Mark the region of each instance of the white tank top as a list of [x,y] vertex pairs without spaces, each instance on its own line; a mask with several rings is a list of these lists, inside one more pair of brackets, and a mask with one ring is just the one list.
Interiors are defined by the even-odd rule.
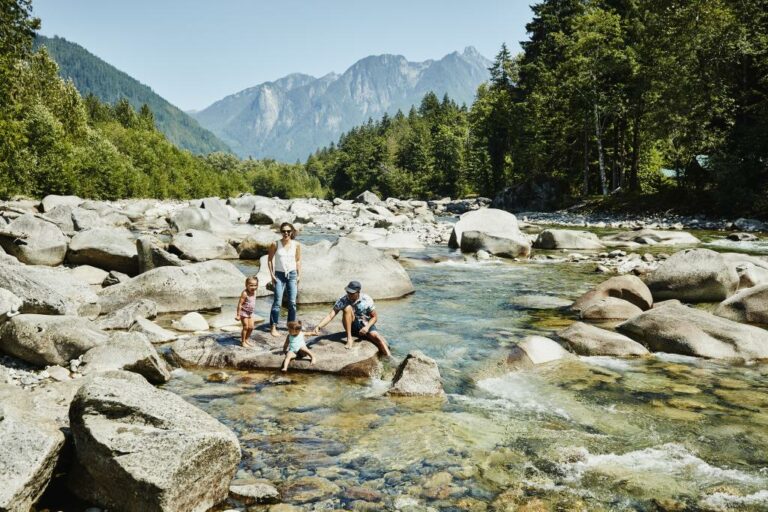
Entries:
[[275,271],[286,273],[297,270],[296,257],[296,253],[297,249],[296,242],[292,240],[287,246],[283,246],[282,241],[277,241],[276,244],[277,248],[275,256]]

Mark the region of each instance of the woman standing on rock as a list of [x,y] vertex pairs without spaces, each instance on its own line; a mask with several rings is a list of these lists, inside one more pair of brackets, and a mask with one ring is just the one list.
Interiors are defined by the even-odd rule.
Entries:
[[296,303],[297,297],[297,286],[300,279],[301,269],[301,244],[295,240],[296,232],[292,224],[285,222],[280,225],[281,239],[270,246],[268,256],[268,266],[274,290],[274,297],[270,317],[270,331],[273,336],[280,336],[277,328],[284,292],[287,288],[288,296],[288,322],[296,321],[297,311]]

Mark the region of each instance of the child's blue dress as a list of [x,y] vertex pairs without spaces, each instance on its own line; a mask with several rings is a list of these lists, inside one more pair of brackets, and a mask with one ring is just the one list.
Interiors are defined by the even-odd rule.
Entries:
[[302,332],[295,336],[289,334],[288,336],[289,342],[288,351],[296,354],[301,348],[305,347],[305,342],[304,333]]

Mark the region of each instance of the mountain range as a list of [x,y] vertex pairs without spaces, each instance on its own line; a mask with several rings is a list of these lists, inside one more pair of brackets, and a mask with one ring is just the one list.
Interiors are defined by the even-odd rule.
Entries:
[[477,87],[489,77],[488,68],[491,63],[472,46],[461,52],[453,52],[438,60],[410,63],[404,56],[387,54],[362,58],[341,74],[330,73],[319,78],[297,73],[252,87],[223,98],[204,109],[190,114],[203,126],[215,134],[241,157],[272,158],[283,161],[304,160],[318,148],[336,141],[342,133],[373,118],[377,119],[385,113],[392,115],[401,109],[405,114],[414,105],[418,105],[425,94],[431,91],[442,97],[445,93],[456,102],[470,104],[473,100]]
[[152,89],[94,55],[79,45],[60,37],[50,38],[37,34],[34,47],[45,46],[51,56],[59,65],[59,74],[66,79],[71,79],[78,90],[83,96],[93,94],[102,101],[113,104],[121,98],[126,98],[137,111],[145,102],[153,111],[157,127],[176,145],[199,154],[205,154],[216,151],[229,151],[228,146],[186,113],[155,93]]

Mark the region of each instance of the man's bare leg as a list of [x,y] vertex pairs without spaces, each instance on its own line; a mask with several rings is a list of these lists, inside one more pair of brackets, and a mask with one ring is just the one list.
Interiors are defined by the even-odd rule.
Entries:
[[350,349],[353,343],[352,328],[352,324],[354,320],[354,312],[352,306],[349,305],[344,308],[343,312],[342,321],[343,326],[346,332],[346,343],[345,348]]
[[376,331],[368,332],[365,337],[370,341],[375,344],[381,353],[386,356],[391,356],[391,352],[385,338]]

